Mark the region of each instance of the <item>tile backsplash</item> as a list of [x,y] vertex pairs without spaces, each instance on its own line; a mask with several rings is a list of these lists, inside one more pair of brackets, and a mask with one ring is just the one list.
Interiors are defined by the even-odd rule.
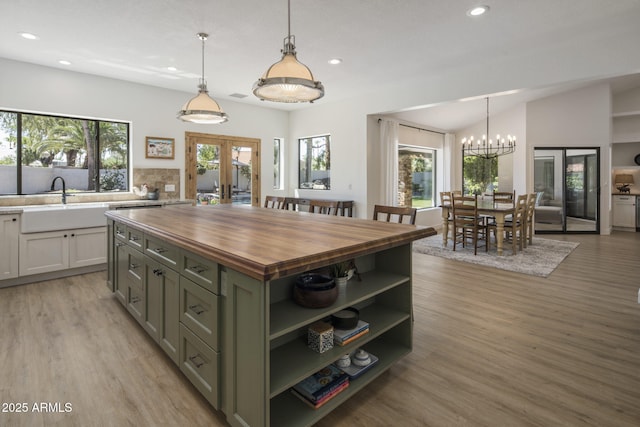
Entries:
[[[150,168],[133,168],[133,186],[139,187],[144,184],[147,184],[148,188],[151,189],[155,188],[159,190],[159,199],[180,199],[180,169]],[[165,185],[174,185],[175,191],[167,192],[165,190]]]

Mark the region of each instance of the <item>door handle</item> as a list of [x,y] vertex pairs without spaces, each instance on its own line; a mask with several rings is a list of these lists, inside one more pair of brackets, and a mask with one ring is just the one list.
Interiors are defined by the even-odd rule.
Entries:
[[232,195],[231,184],[228,184],[228,198],[231,199],[232,199]]
[[224,200],[225,197],[224,186],[223,184],[220,188],[221,190],[220,200]]

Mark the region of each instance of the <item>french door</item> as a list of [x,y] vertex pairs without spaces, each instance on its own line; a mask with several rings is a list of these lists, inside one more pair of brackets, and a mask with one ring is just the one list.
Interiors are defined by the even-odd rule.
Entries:
[[534,180],[535,190],[538,194],[535,216],[535,225],[536,233],[552,232],[591,233],[599,233],[599,184],[600,180],[599,159],[599,148],[534,148]]
[[186,194],[187,198],[195,199],[199,205],[234,204],[248,204],[256,206],[260,206],[260,172],[259,151],[260,139],[189,132],[185,132],[185,160]]

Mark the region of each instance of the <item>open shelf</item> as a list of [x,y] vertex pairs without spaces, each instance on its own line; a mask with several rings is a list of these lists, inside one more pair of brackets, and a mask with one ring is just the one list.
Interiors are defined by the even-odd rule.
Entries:
[[412,351],[409,347],[398,345],[396,341],[390,342],[382,338],[364,345],[365,350],[373,354],[379,358],[379,362],[364,374],[356,379],[351,381],[348,387],[318,409],[313,409],[308,406],[288,390],[284,391],[271,400],[270,415],[272,426],[311,426],[342,403],[359,391],[389,368],[399,359]]
[[369,323],[369,332],[345,346],[334,345],[332,349],[322,353],[318,353],[307,347],[306,336],[300,337],[272,350],[270,355],[271,375],[270,397],[272,397],[284,391],[298,382],[316,372],[323,367],[335,361],[342,355],[350,352],[360,347],[367,345],[379,336],[404,321],[410,321],[410,312],[393,309],[380,304],[374,304],[361,311],[360,318]]
[[324,318],[346,307],[351,306],[410,280],[408,276],[378,270],[374,270],[369,272],[361,274],[362,281],[357,281],[355,278],[349,281],[335,303],[329,307],[320,309],[311,309],[300,306],[291,299],[280,301],[271,305],[270,312],[270,340],[274,339]]

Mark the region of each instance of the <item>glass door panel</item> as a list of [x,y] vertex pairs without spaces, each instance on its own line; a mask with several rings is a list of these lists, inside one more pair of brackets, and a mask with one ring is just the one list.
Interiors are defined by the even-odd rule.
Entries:
[[185,139],[185,155],[186,197],[197,200],[197,204],[209,206],[226,203],[260,205],[259,169],[258,154],[260,140],[252,138],[232,137],[187,132]]
[[599,196],[598,192],[599,174],[599,151],[595,148],[561,148],[557,149],[534,149],[534,189],[538,195],[535,212],[535,232],[554,232],[591,233],[599,231],[598,215],[599,211]]
[[562,232],[564,228],[564,202],[563,191],[564,187],[563,182],[563,150],[551,149],[535,149],[534,153],[534,190],[538,195],[535,210],[535,232]]

